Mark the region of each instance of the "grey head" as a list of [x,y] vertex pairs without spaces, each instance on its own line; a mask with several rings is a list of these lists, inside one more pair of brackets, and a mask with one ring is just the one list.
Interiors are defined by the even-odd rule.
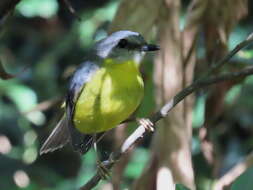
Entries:
[[95,44],[94,49],[96,55],[102,58],[110,58],[127,59],[133,56],[137,53],[150,51],[154,51],[159,50],[159,46],[150,44],[148,44],[140,34],[136,32],[125,30],[121,30],[123,31],[118,31],[113,33],[107,37],[101,40]]

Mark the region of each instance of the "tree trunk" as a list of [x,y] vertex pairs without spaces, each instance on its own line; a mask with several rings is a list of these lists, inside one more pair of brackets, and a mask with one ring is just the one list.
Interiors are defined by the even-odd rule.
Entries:
[[[183,184],[192,189],[195,189],[193,169],[192,170],[191,151],[191,123],[192,99],[188,99],[185,103],[180,103],[174,110],[170,112],[169,116],[161,121],[157,130],[153,140],[151,158],[145,170],[140,178],[135,185],[135,190],[148,189],[168,189],[167,186],[159,185],[169,179],[169,175],[165,176],[160,175],[161,171],[165,168],[172,174],[174,182]],[[182,48],[184,48],[184,52],[188,52],[193,43],[189,41],[183,45],[179,28],[180,0],[166,0],[160,10],[158,27],[161,49],[156,59],[154,77],[156,89],[156,99],[158,107],[160,107],[170,99],[187,84],[191,82],[193,74],[193,68],[194,64],[189,64],[186,70],[184,70],[183,57],[183,53]],[[186,37],[191,34],[190,30],[184,32],[182,35]],[[190,61],[194,60],[191,56]]]

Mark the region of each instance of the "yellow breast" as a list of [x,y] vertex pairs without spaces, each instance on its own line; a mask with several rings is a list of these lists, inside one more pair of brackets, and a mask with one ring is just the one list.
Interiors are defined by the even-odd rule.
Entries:
[[144,87],[142,79],[137,66],[133,61],[127,61],[120,63],[112,63],[112,60],[106,60],[102,67],[94,74],[89,82],[85,86],[80,95],[75,107],[75,111],[73,119],[75,127],[81,132],[88,134],[102,132],[110,129],[117,126],[120,123],[129,117],[136,109],[140,103],[143,96],[143,91]]

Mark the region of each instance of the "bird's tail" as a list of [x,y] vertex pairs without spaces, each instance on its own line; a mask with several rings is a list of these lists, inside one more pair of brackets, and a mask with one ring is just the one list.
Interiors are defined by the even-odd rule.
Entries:
[[50,152],[52,152],[63,147],[64,146],[69,142],[70,142],[71,138],[69,133],[68,124],[67,120],[65,116],[63,116],[61,120],[60,120],[55,128],[51,133],[49,137],[47,139],[42,146],[40,150],[40,155]]

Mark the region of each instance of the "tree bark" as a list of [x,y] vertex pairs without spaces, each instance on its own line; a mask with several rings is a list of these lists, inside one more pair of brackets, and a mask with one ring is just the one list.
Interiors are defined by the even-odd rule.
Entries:
[[[203,23],[205,40],[206,52],[207,67],[210,67],[212,64],[226,55],[228,51],[228,38],[232,30],[241,18],[247,14],[247,0],[223,0],[223,6],[220,6],[220,0],[209,0],[206,9],[205,14],[203,18]],[[205,110],[205,120],[204,127],[200,131],[200,136],[202,140],[202,150],[205,157],[208,162],[213,165],[213,174],[216,178],[219,174],[219,171],[221,166],[222,158],[222,153],[220,152],[216,137],[212,134],[214,130],[215,122],[219,116],[223,113],[224,107],[224,98],[230,88],[239,82],[235,80],[233,81],[228,81],[221,83],[213,85],[209,90],[209,94],[207,98]]]
[[[167,118],[158,123],[160,126],[157,130],[153,140],[151,158],[145,170],[134,186],[136,190],[147,189],[167,189],[168,187],[160,185],[162,182],[159,174],[161,170],[165,168],[172,173],[174,183],[181,183],[192,189],[195,189],[194,178],[191,157],[191,123],[192,101],[192,97],[185,101],[185,103],[181,103],[171,111]],[[186,55],[193,43],[193,41],[188,41],[184,43],[182,40],[179,26],[180,0],[166,0],[161,7],[160,12],[158,26],[158,34],[161,47],[161,50],[155,60],[155,66],[154,77],[156,89],[156,100],[159,107],[173,97],[185,85],[189,84],[192,80],[194,64],[194,56],[188,60],[191,60],[186,70],[184,70],[182,47]],[[190,29],[183,33],[183,36],[187,37],[188,35],[193,36],[195,35],[195,30]],[[164,178],[166,181],[168,178]]]

